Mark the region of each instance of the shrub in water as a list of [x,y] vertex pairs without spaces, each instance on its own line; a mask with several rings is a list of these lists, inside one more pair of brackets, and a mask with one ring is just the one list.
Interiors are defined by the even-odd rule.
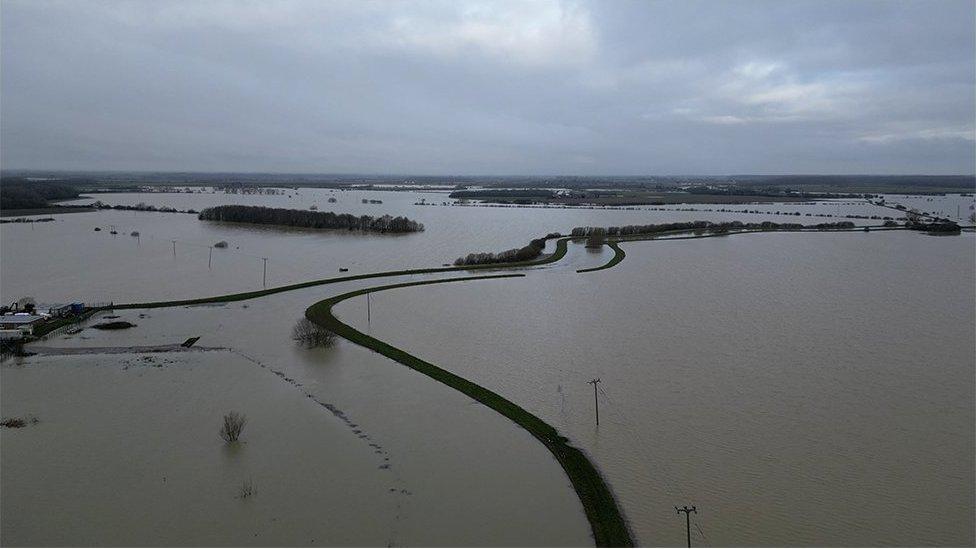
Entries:
[[220,436],[225,442],[230,443],[237,442],[246,422],[246,417],[234,411],[232,411],[223,416],[223,424],[219,432]]

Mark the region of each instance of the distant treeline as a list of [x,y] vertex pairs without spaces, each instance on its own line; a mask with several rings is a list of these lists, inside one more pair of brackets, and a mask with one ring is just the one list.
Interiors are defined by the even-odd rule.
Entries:
[[450,193],[449,198],[454,198],[465,199],[469,198],[473,199],[480,198],[553,198],[557,196],[555,191],[546,189],[480,189],[478,190],[461,190]]
[[952,188],[967,192],[976,191],[976,178],[972,175],[792,175],[772,176],[741,175],[728,177],[739,185],[786,186],[808,186],[835,187],[843,189],[872,188],[915,188],[921,191],[933,188]]
[[7,210],[42,208],[50,206],[49,200],[73,199],[79,197],[79,191],[71,184],[80,182],[84,180],[53,180],[36,181],[21,177],[1,177],[0,182],[0,209]]
[[753,196],[775,198],[793,198],[798,197],[810,200],[833,199],[875,198],[875,194],[864,193],[809,192],[776,187],[762,186],[764,187],[729,185],[721,186],[703,185],[685,188],[685,191],[691,194],[708,195]]
[[149,205],[143,202],[133,205],[110,205],[100,201],[96,201],[89,206],[99,209],[108,209],[128,211],[158,212],[165,213],[181,213],[196,214],[198,213],[195,209],[181,210],[168,206],[159,206]]
[[366,215],[359,216],[316,211],[236,205],[224,205],[203,209],[198,216],[202,220],[277,225],[293,227],[324,229],[354,230],[387,233],[402,233],[423,231],[424,225],[404,217],[394,217],[387,215],[378,218]]
[[29,218],[19,217],[14,219],[0,219],[0,224],[13,223],[30,223],[51,222],[56,221],[55,218]]
[[925,223],[919,219],[914,219],[911,216],[904,226],[909,229],[937,233],[957,233],[961,232],[961,226],[955,223],[947,220],[941,220],[929,223]]
[[936,194],[950,192],[976,192],[976,177],[969,175],[755,175],[746,174],[717,176],[462,176],[385,175],[218,173],[166,172],[75,172],[71,173],[37,170],[3,170],[3,177],[38,177],[86,182],[82,187],[85,191],[97,188],[127,189],[144,186],[289,187],[314,187],[344,189],[360,186],[409,184],[414,185],[451,185],[460,190],[467,186],[494,187],[501,189],[525,188],[546,189],[614,189],[679,190],[698,185],[728,185],[803,190],[818,192],[853,193],[919,193]]
[[454,265],[459,266],[481,265],[520,262],[532,260],[538,258],[542,253],[545,247],[546,238],[539,238],[531,241],[527,246],[520,248],[515,248],[498,253],[485,252],[479,253],[471,253],[454,261]]
[[797,223],[777,223],[773,222],[751,223],[745,223],[738,221],[716,223],[707,221],[694,221],[661,224],[635,225],[603,228],[597,227],[577,227],[572,230],[571,236],[578,237],[587,237],[595,233],[602,233],[609,237],[640,235],[648,235],[674,231],[686,231],[705,230],[715,232],[726,232],[732,230],[826,230],[849,229],[857,227],[853,222],[848,221],[810,225],[805,225]]

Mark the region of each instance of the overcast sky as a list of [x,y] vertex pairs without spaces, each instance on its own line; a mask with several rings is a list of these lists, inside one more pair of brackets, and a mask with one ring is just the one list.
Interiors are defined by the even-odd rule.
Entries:
[[720,1],[464,2],[263,1],[259,2],[61,2],[2,0],[2,70],[0,88],[0,150],[3,168],[195,171],[457,174],[974,173],[974,1],[867,2]]

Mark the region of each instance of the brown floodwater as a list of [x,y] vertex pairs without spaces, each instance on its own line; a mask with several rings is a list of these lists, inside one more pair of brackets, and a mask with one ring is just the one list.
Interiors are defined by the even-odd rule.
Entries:
[[[812,204],[768,204],[735,206],[735,210],[768,211],[772,213],[750,214],[710,211],[658,211],[645,206],[631,209],[593,209],[433,206],[415,206],[419,199],[438,203],[449,200],[446,193],[374,191],[331,192],[326,189],[301,189],[285,195],[259,195],[164,193],[99,193],[74,203],[91,203],[97,198],[111,204],[146,204],[196,210],[219,204],[243,204],[304,209],[316,204],[321,210],[373,215],[403,215],[426,224],[425,232],[399,235],[386,235],[289,229],[198,221],[194,215],[110,210],[56,215],[56,222],[25,224],[10,223],[0,226],[0,300],[5,303],[30,295],[42,302],[93,301],[128,302],[210,296],[262,288],[265,281],[264,258],[268,258],[266,280],[268,287],[339,275],[339,268],[349,269],[348,274],[443,265],[471,252],[496,252],[526,245],[529,240],[555,231],[568,233],[574,226],[602,226],[704,220],[770,221],[811,224],[844,219],[815,216],[895,215],[892,210],[857,201]],[[728,208],[728,206],[695,205],[698,210]],[[362,204],[362,198],[383,200],[383,204]],[[224,240],[229,247],[210,250],[210,246]],[[856,224],[881,223],[857,218]],[[966,198],[956,197],[956,201],[968,208]],[[326,201],[337,195],[335,205]],[[802,216],[781,214],[795,211]]]
[[[938,237],[905,233],[844,234],[761,234],[697,240],[625,243],[626,260],[610,270],[578,275],[570,269],[533,273],[527,278],[395,290],[372,295],[370,324],[365,323],[361,302],[340,305],[340,317],[369,333],[507,396],[551,423],[591,453],[617,493],[642,544],[676,546],[684,541],[684,521],[672,506],[695,505],[693,543],[714,546],[789,546],[972,545],[974,541],[974,337],[974,236]],[[595,427],[592,378],[600,378],[601,424]]]
[[[974,237],[892,233],[764,234],[682,241],[625,243],[625,262],[609,270],[578,274],[575,269],[603,264],[613,254],[573,245],[560,263],[529,270],[527,278],[427,286],[373,294],[368,324],[364,299],[347,300],[336,309],[346,322],[498,392],[550,422],[588,452],[614,489],[641,545],[682,545],[684,525],[672,506],[696,505],[692,538],[696,545],[972,545],[974,524]],[[593,544],[585,517],[567,478],[545,448],[517,426],[441,384],[345,340],[329,350],[302,350],[289,339],[292,324],[317,300],[353,289],[425,278],[413,276],[320,286],[227,305],[114,312],[136,328],[57,335],[41,346],[113,348],[168,345],[199,336],[199,345],[227,351],[41,356],[4,362],[0,370],[0,407],[4,416],[37,415],[37,425],[0,431],[2,544],[576,546]],[[893,211],[855,202],[753,206],[758,210],[810,213],[802,216],[682,211],[414,206],[419,196],[440,203],[444,193],[350,191],[339,195],[338,212],[405,215],[428,225],[424,233],[393,236],[286,230],[205,223],[190,215],[111,211],[57,216],[58,222],[0,226],[0,297],[6,302],[28,294],[40,301],[173,299],[261,288],[262,257],[269,257],[268,285],[380,270],[435,266],[472,251],[496,251],[524,244],[529,238],[579,225],[625,225],[702,219],[815,223],[841,220],[813,215],[890,215]],[[193,207],[236,202],[329,210],[328,191],[303,189],[291,195],[99,194],[105,202]],[[250,417],[241,451],[229,453],[216,435],[220,415],[232,408]],[[931,211],[968,208],[970,197],[943,197]],[[592,377],[600,377],[601,425],[594,426]],[[235,499],[243,481],[254,482],[255,497]],[[229,241],[208,266],[210,243]],[[382,197],[384,204],[361,204],[361,198]]]
[[[228,347],[228,351],[45,356],[5,361],[0,371],[3,416],[38,416],[39,424],[1,431],[3,496],[0,523],[4,545],[69,544],[91,545],[580,546],[593,545],[588,525],[574,490],[551,454],[530,435],[491,410],[381,356],[347,342],[327,350],[305,350],[290,340],[291,328],[309,304],[327,295],[320,287],[228,305],[118,311],[112,314],[137,325],[129,330],[101,331],[88,327],[110,313],[96,315],[79,334],[48,338],[45,347],[80,349],[166,344],[200,336],[199,346]],[[247,414],[242,450],[229,453],[217,436],[221,415],[232,409]],[[253,482],[257,494],[245,500],[235,498],[243,481]],[[350,283],[328,290],[343,291],[358,287]]]

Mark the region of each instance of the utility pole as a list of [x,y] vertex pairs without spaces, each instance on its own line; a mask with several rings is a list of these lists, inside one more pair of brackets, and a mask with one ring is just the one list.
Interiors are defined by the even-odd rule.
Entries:
[[371,321],[370,300],[370,292],[366,291],[367,301],[367,321],[369,325]]
[[697,510],[695,506],[690,507],[686,506],[679,509],[676,505],[674,507],[676,511],[679,516],[681,512],[686,512],[686,525],[687,547],[691,548],[690,531],[690,513],[695,512],[693,513],[697,514]]
[[595,409],[596,417],[596,425],[599,426],[599,410],[597,388],[597,384],[601,382],[600,378],[595,378],[590,381],[586,383],[593,384],[594,392]]
[[268,258],[264,257],[262,258],[264,262],[263,277],[263,285],[266,289],[266,282],[267,262]]
[[173,256],[176,257],[176,240],[172,240],[171,243],[172,241]]
[[209,249],[208,268],[208,269],[212,269],[212,258],[213,246],[210,246]]

